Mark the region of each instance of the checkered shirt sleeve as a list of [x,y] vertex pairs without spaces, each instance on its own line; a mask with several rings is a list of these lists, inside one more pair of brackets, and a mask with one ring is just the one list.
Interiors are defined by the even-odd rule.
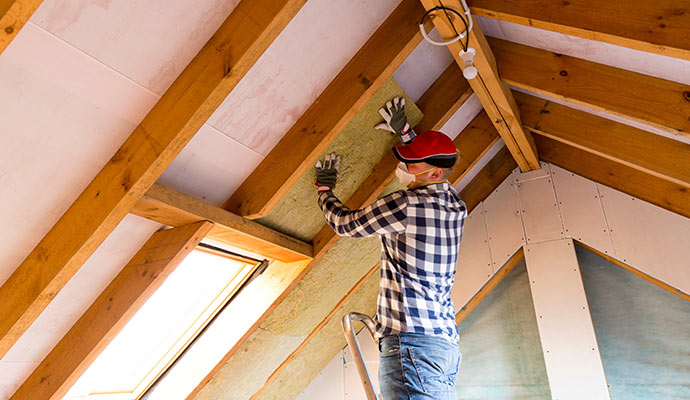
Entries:
[[403,332],[440,336],[454,343],[459,340],[455,317],[455,309],[451,299],[451,291],[454,281],[459,244],[461,239],[466,207],[450,184],[444,182],[406,191],[396,192],[381,198],[362,210],[351,210],[343,205],[330,190],[319,194],[319,202],[327,222],[339,235],[353,237],[380,236],[382,243],[381,270],[381,282],[377,304],[377,336],[381,337]]

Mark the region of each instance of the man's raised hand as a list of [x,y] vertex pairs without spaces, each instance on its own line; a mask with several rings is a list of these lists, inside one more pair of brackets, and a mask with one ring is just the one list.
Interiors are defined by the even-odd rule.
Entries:
[[324,159],[323,164],[320,159],[316,163],[316,180],[315,185],[319,193],[334,189],[336,185],[340,160],[340,156],[334,153],[329,153]]
[[406,115],[404,110],[405,98],[395,97],[379,110],[380,115],[382,116],[385,122],[380,123],[375,126],[375,129],[380,129],[395,133],[398,135],[402,143],[407,144],[416,136],[408,124]]

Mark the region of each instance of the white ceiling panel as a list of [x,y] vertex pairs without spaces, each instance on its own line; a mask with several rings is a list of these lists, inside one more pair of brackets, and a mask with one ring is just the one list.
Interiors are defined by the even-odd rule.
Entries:
[[164,92],[213,34],[240,0],[149,0],[145,1],[129,0],[112,1],[108,0],[46,0],[32,17],[32,21],[93,57],[160,95]]
[[209,120],[209,124],[248,147],[265,156],[320,94],[398,4],[400,0],[310,0],[300,11],[232,92]]
[[261,155],[223,134],[206,123],[161,176],[158,182],[177,190],[214,205],[220,206],[227,200],[263,159]]

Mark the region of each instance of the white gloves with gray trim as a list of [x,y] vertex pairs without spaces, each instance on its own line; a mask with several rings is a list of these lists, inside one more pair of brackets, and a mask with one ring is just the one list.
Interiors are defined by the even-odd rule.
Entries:
[[380,115],[382,116],[385,122],[380,123],[375,126],[375,129],[385,130],[397,134],[403,144],[407,144],[413,140],[416,136],[415,132],[409,126],[404,109],[405,98],[395,97],[379,110]]

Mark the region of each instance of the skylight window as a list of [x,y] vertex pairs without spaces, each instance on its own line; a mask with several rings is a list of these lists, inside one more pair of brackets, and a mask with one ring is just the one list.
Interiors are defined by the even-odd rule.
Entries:
[[64,399],[130,400],[139,398],[175,360],[196,336],[238,290],[260,263],[240,257],[224,256],[220,252],[198,247],[184,260],[140,309],[93,363],[66,395]]

